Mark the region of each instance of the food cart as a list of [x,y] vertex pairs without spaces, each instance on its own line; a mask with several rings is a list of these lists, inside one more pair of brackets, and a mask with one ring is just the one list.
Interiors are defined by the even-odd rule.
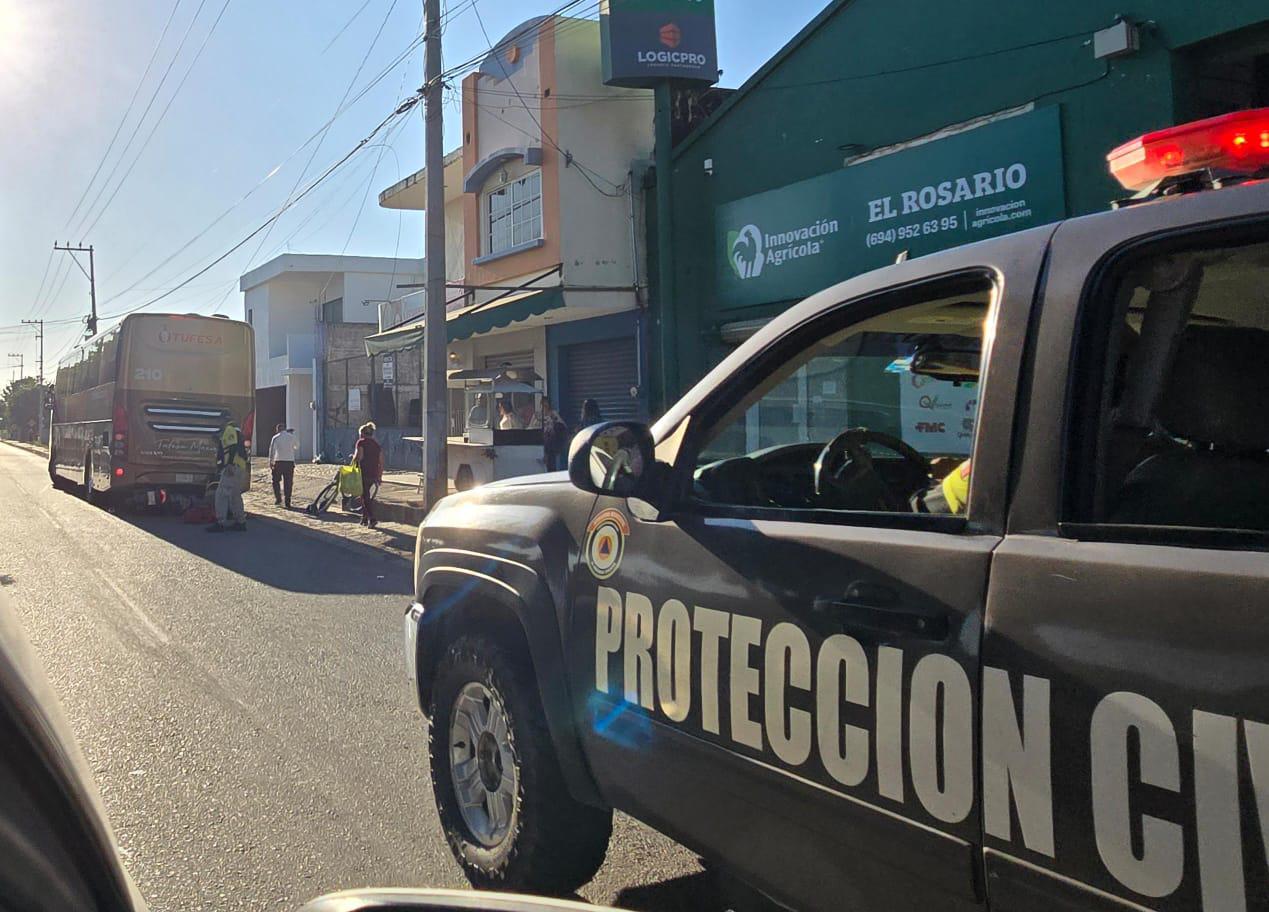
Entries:
[[447,443],[449,475],[456,489],[461,491],[495,480],[543,472],[545,468],[542,421],[542,378],[531,369],[504,367],[484,370],[461,370],[449,372],[448,379],[451,390],[457,386],[463,390],[466,415],[466,429],[462,437],[450,436]]

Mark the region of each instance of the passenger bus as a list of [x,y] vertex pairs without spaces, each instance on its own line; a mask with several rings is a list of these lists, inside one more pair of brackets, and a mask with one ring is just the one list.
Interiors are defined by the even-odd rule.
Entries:
[[203,493],[216,475],[216,435],[229,418],[238,422],[250,453],[254,419],[254,339],[251,325],[221,317],[190,314],[133,314],[113,328],[82,343],[58,364],[50,429],[50,475],[56,485],[61,478],[81,485],[87,500],[150,506],[184,502]]

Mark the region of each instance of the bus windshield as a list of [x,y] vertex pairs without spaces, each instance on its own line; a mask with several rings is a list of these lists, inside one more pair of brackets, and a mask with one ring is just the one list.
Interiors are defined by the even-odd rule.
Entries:
[[211,318],[156,315],[140,315],[130,318],[123,338],[126,346],[117,376],[119,383],[130,390],[176,395],[244,397],[253,395],[252,351],[249,325],[240,322]]

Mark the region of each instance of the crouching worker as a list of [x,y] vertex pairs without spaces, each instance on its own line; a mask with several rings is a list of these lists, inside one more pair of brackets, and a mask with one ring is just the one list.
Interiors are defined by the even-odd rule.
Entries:
[[228,529],[235,531],[246,531],[243,495],[247,482],[248,460],[242,432],[231,418],[221,430],[216,439],[219,480],[215,496],[215,509],[217,522],[206,528],[210,532],[222,532]]

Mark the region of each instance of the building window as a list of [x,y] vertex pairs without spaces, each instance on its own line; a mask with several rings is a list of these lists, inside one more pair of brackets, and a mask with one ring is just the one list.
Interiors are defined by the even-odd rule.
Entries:
[[253,311],[249,307],[246,311],[246,321],[249,325],[253,325]]
[[487,232],[486,241],[487,253],[494,254],[540,239],[543,235],[541,189],[541,171],[535,171],[518,179],[505,184],[491,191],[487,196]]
[[343,323],[343,305],[342,298],[322,303],[322,318],[324,323]]

